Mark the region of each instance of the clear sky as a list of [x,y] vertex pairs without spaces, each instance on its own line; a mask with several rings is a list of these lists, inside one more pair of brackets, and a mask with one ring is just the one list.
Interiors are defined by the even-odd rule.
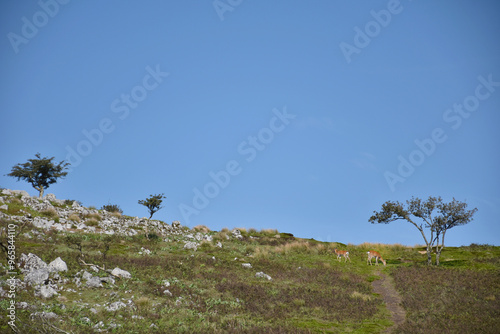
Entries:
[[445,201],[455,198],[479,209],[472,223],[449,231],[447,245],[478,243],[500,244],[500,179],[499,175],[500,113],[500,7],[499,1],[409,1],[249,0],[107,1],[43,0],[39,1],[2,1],[0,11],[0,86],[0,187],[36,192],[28,183],[5,176],[15,164],[27,161],[37,153],[73,163],[69,175],[46,191],[60,198],[80,200],[85,206],[119,205],[128,216],[147,216],[147,209],[136,202],[152,194],[165,193],[165,207],[153,216],[169,223],[176,220],[190,227],[203,224],[216,231],[224,227],[273,228],[305,238],[356,244],[366,242],[421,244],[421,236],[410,223],[398,222],[387,225],[371,225],[367,219],[387,200],[405,201],[413,197],[442,196]]

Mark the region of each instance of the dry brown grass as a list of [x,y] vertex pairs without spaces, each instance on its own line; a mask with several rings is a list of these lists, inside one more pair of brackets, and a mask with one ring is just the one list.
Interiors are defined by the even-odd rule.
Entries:
[[211,231],[207,226],[203,225],[198,225],[192,228],[194,229],[192,230],[203,233],[207,233]]
[[14,197],[16,198],[12,198],[10,201],[11,203],[19,205],[22,205],[23,203],[21,199]]
[[266,246],[258,246],[260,247],[256,247],[254,252],[253,255],[254,258],[263,259],[269,258],[271,251],[270,247]]
[[58,215],[57,211],[53,208],[48,208],[41,211],[39,212],[45,217],[49,217],[47,218],[53,219],[57,217],[58,217]]
[[96,213],[91,213],[84,215],[84,218],[87,219],[95,220],[100,221],[102,220],[102,216],[100,214]]
[[279,234],[278,230],[274,229],[262,229],[261,232],[263,234],[270,235],[274,235]]
[[81,221],[81,219],[79,215],[75,213],[72,213],[68,218],[69,220],[80,223]]
[[84,223],[88,226],[94,226],[94,227],[99,225],[99,223],[96,219],[92,218],[93,219],[89,219]]

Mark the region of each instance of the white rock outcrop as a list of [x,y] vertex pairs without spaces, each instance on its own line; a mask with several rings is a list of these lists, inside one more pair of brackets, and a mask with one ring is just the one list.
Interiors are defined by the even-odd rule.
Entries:
[[113,269],[111,273],[112,275],[123,278],[131,278],[131,274],[127,271],[121,269],[117,267]]

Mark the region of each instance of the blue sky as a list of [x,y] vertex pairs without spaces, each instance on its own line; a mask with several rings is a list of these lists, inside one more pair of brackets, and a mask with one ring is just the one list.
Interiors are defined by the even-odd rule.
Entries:
[[245,0],[195,1],[89,1],[45,0],[1,2],[0,95],[1,187],[37,192],[27,183],[5,176],[14,165],[40,154],[73,163],[69,175],[46,191],[60,198],[77,199],[87,206],[117,204],[130,216],[147,216],[147,209],[136,202],[152,194],[165,193],[165,207],[153,216],[169,223],[175,219],[190,227],[203,224],[216,231],[224,227],[273,228],[305,238],[358,244],[364,242],[400,243],[410,245],[422,243],[420,234],[410,223],[396,222],[389,225],[371,225],[367,219],[387,200],[405,201],[413,197],[441,196],[447,201],[455,198],[479,209],[472,224],[454,229],[447,236],[447,245],[478,243],[500,244],[499,110],[500,106],[500,6],[497,1],[284,1]]

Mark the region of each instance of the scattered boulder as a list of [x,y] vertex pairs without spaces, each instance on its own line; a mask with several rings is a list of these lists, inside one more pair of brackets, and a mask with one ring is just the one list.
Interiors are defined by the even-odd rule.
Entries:
[[47,264],[40,258],[34,254],[30,253],[27,256],[23,253],[20,258],[20,262],[18,265],[20,269],[24,272],[28,272],[33,270],[45,268],[47,267]]
[[103,282],[113,285],[115,284],[115,280],[111,277],[102,277],[100,278],[101,282]]
[[243,262],[242,267],[247,268],[252,268],[252,265],[249,263],[244,263]]
[[41,287],[39,292],[42,297],[45,298],[49,298],[53,297],[53,296],[58,294],[56,290],[53,287],[49,286],[45,286],[45,285]]
[[193,249],[195,252],[197,249],[197,244],[196,242],[188,241],[190,242],[186,242],[184,246],[184,249]]
[[232,236],[238,239],[243,239],[243,235],[242,237],[241,232],[239,229],[233,229],[232,232]]
[[54,272],[67,271],[68,269],[67,264],[59,257],[58,257],[48,265],[48,268],[49,272]]
[[141,251],[137,254],[144,255],[149,255],[153,252],[152,251],[146,248],[142,247],[141,246]]
[[5,204],[0,206],[0,210],[8,210],[8,206],[9,205]]
[[96,276],[92,276],[91,278],[87,280],[86,284],[87,286],[92,288],[97,287],[103,287],[103,286],[101,282],[101,278]]
[[92,278],[93,277],[92,274],[88,273],[90,272],[85,271],[82,276],[82,277],[84,280],[88,280]]
[[43,284],[48,280],[49,276],[49,271],[47,267],[44,268],[32,270],[26,273],[25,272],[24,281],[28,284],[33,286],[35,285],[39,285]]
[[268,275],[263,272],[257,272],[255,276],[259,278],[264,278],[268,280],[272,280],[272,278]]
[[4,189],[2,193],[6,195],[21,195],[21,197],[30,197],[29,193],[27,191],[21,190],[12,190]]
[[131,278],[131,274],[127,271],[121,269],[117,267],[113,269],[111,273],[112,275],[123,278]]
[[112,312],[116,311],[122,308],[126,307],[126,304],[120,301],[118,301],[113,303],[108,306],[105,307],[106,310]]
[[175,228],[179,228],[181,225],[179,221],[173,221],[172,223],[172,227]]
[[44,198],[45,201],[47,201],[55,203],[59,205],[63,205],[64,203],[64,201],[56,198],[55,194],[49,193]]
[[57,314],[56,314],[53,312],[34,312],[36,313],[32,313],[31,316],[32,319],[36,318],[49,319],[54,319],[58,318]]

